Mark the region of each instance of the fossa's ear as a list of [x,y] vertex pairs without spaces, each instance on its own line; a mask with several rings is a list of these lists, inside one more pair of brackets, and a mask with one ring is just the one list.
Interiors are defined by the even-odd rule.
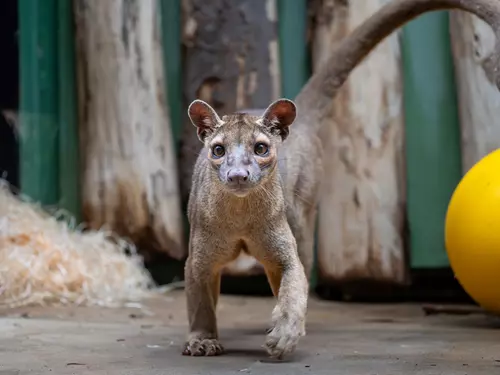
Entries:
[[198,138],[203,142],[207,136],[211,134],[220,123],[221,121],[219,117],[215,111],[210,105],[205,102],[201,100],[194,100],[190,105],[188,109],[188,114],[191,121],[193,125],[197,127]]
[[269,105],[269,106],[265,111],[262,117],[262,123],[265,127],[269,128],[271,132],[278,135],[282,137],[283,140],[288,136],[289,132],[289,126],[292,124],[296,117],[296,107],[293,101],[286,99],[278,99]]

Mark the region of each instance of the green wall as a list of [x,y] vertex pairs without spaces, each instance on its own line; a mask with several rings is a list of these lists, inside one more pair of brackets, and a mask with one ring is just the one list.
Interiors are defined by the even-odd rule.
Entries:
[[444,243],[444,223],[448,202],[461,177],[460,133],[453,65],[450,45],[448,12],[427,13],[403,27],[402,44],[402,52],[404,68],[404,99],[406,144],[407,206],[412,268],[425,268],[448,267],[448,260]]
[[79,221],[81,213],[79,184],[78,135],[76,112],[75,57],[72,0],[19,0],[20,83],[20,183],[22,192],[33,199],[45,205],[57,206],[66,210]]

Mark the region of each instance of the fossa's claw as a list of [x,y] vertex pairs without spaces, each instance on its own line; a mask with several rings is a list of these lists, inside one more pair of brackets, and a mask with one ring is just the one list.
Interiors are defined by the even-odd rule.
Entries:
[[224,349],[217,339],[201,339],[203,340],[196,339],[192,339],[186,343],[182,354],[188,356],[215,356],[223,354]]

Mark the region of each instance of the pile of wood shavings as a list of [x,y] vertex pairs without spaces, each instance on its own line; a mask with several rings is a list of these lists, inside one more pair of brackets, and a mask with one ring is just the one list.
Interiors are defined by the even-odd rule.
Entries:
[[0,188],[0,306],[15,307],[30,305],[65,304],[80,305],[96,305],[108,307],[118,307],[133,302],[137,302],[153,293],[151,288],[154,284],[148,272],[143,266],[142,260],[132,245],[103,231],[84,231],[73,230],[63,221],[59,221],[35,204],[13,195],[2,180]]

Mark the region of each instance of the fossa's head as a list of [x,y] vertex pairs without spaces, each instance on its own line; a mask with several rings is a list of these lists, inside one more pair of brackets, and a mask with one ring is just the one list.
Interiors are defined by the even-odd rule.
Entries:
[[213,108],[203,101],[199,100],[193,101],[189,107],[188,113],[192,122],[197,128],[198,137],[204,144],[207,150],[207,157],[216,173],[221,184],[234,194],[241,197],[246,195],[266,179],[275,169],[277,162],[277,148],[289,133],[289,127],[293,122],[296,116],[296,106],[292,101],[285,99],[279,99],[271,104],[260,116],[252,116],[244,113],[240,113],[219,117]]

